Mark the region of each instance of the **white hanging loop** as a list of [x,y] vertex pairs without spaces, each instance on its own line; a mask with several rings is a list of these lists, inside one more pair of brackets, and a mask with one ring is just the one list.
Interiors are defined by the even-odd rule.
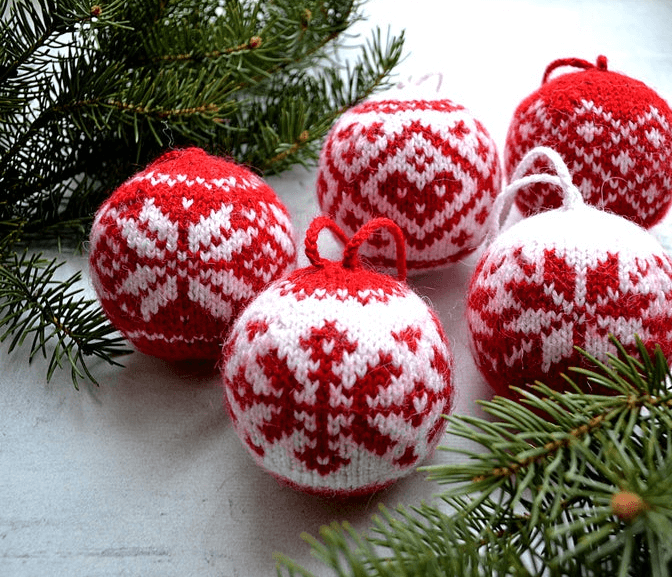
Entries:
[[[574,184],[570,173],[561,156],[553,149],[541,146],[530,150],[522,159],[513,173],[510,184],[506,186],[502,192],[495,200],[492,210],[489,237],[494,238],[499,233],[503,224],[507,219],[516,197],[516,193],[522,188],[531,184],[540,183],[550,184],[560,187],[564,193],[562,208],[566,210],[584,204],[583,196],[580,191]],[[534,162],[542,157],[551,162],[556,174],[545,173],[526,174],[532,167]]]

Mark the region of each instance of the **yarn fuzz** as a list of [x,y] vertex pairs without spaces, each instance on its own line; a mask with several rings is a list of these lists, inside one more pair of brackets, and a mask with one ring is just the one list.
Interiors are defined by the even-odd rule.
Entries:
[[[368,222],[349,242],[341,229],[327,217],[318,217],[308,229],[304,245],[311,265],[293,272],[285,279],[274,282],[253,301],[239,317],[224,348],[222,370],[225,403],[239,437],[256,462],[283,483],[300,490],[324,496],[348,497],[375,492],[405,475],[432,452],[446,425],[441,415],[451,409],[453,356],[437,315],[405,284],[404,247],[401,230],[390,220],[381,218]],[[358,248],[374,230],[383,227],[391,231],[398,250],[398,279],[364,268],[358,260]],[[327,226],[346,244],[342,263],[323,259],[317,251],[317,234]]]
[[[332,217],[348,234],[353,234],[372,217],[389,217],[402,228],[406,239],[408,268],[410,273],[442,268],[473,251],[484,239],[488,214],[501,186],[501,168],[496,145],[482,124],[463,107],[447,99],[427,100],[392,100],[366,101],[344,113],[330,130],[322,149],[318,165],[317,196],[322,212]],[[388,235],[374,237],[362,247],[362,252],[374,265],[386,268],[394,267],[394,244]]]
[[[666,102],[651,88],[639,81],[607,69],[607,58],[599,56],[595,65],[581,59],[563,59],[552,62],[547,68],[540,88],[522,101],[515,112],[506,137],[504,160],[507,177],[511,176],[524,155],[536,146],[546,146],[558,152],[567,164],[574,181],[587,203],[628,218],[646,228],[653,226],[664,217],[672,200],[672,112]],[[515,203],[525,216],[547,208],[558,208],[562,203],[557,188],[539,182],[521,190]],[[563,65],[583,69],[550,79],[551,73]]]
[[141,352],[169,360],[218,359],[223,341],[233,319],[259,291],[294,265],[296,256],[293,228],[287,210],[270,187],[246,168],[210,155],[197,148],[170,151],[120,186],[103,204],[96,214],[90,236],[90,268],[93,285],[103,308],[113,324]]
[[[538,147],[526,155],[514,175],[514,180],[497,202],[493,214],[496,224],[503,208],[512,204],[514,195],[523,187],[535,182],[558,186],[564,196],[562,206],[521,220],[494,238],[479,260],[468,289],[466,315],[476,364],[487,381],[499,395],[512,394],[508,386],[524,388],[538,380],[557,390],[570,389],[560,374],[565,373],[581,385],[580,376],[568,371],[569,367],[586,366],[585,358],[573,347],[580,347],[601,361],[606,360],[606,354],[617,352],[610,338],[610,333],[620,340],[629,352],[635,353],[635,334],[651,349],[658,343],[667,358],[672,358],[672,260],[652,235],[631,221],[585,204],[566,167],[556,152]],[[523,177],[538,160],[551,161],[559,175],[539,174]]]

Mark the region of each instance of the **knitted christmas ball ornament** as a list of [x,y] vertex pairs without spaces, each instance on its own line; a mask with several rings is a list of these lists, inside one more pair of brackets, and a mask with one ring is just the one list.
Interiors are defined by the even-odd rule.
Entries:
[[[427,100],[390,100],[364,102],[343,114],[331,129],[322,148],[318,166],[317,197],[322,211],[334,219],[347,233],[352,234],[373,217],[389,217],[403,229],[407,245],[408,270],[412,273],[441,268],[473,251],[484,239],[488,214],[501,187],[501,167],[496,145],[482,124],[463,107],[447,99]],[[390,236],[373,237],[362,248],[362,252],[375,266],[394,267],[394,246]]]
[[[636,334],[650,350],[658,343],[667,357],[672,359],[672,260],[650,233],[629,220],[585,204],[579,190],[572,184],[569,172],[558,155],[550,149],[537,148],[526,155],[514,175],[514,181],[497,201],[492,217],[496,221],[521,187],[535,182],[559,186],[563,196],[563,206],[521,220],[499,234],[484,249],[468,288],[466,314],[476,366],[497,394],[515,396],[508,386],[524,388],[538,380],[557,390],[569,390],[561,373],[580,380],[569,368],[588,364],[574,346],[580,347],[601,361],[606,360],[606,354],[618,352],[610,339],[610,333],[620,340],[629,352],[635,353]],[[541,174],[522,177],[540,159],[550,160],[559,175]]]
[[[343,231],[327,217],[317,217],[306,234],[306,253],[311,265],[273,283],[248,306],[235,323],[224,349],[222,368],[225,402],[239,437],[256,462],[283,483],[306,492],[326,496],[350,497],[378,491],[408,473],[433,450],[445,428],[445,420],[440,416],[450,410],[452,394],[452,352],[436,314],[405,283],[404,245],[401,230],[388,219],[373,219],[348,241]],[[398,252],[398,279],[364,268],[358,260],[357,250],[373,231],[381,227],[391,230]],[[317,251],[317,234],[327,226],[346,244],[342,263],[323,259]]]
[[[506,138],[504,160],[506,174],[509,178],[525,153],[538,146],[547,146],[559,153],[567,164],[574,181],[587,203],[623,216],[649,229],[663,218],[672,200],[672,112],[666,102],[653,90],[642,82],[607,69],[607,58],[599,56],[595,65],[581,59],[563,59],[552,62],[547,68],[540,88],[521,102],[514,114]],[[525,216],[547,208],[557,208],[562,203],[557,189],[544,183],[538,183],[521,189],[515,202]],[[550,79],[551,73],[563,65],[584,69]],[[542,165],[533,168],[541,171]]]
[[294,265],[296,256],[293,228],[287,210],[270,187],[246,168],[210,155],[197,148],[170,151],[123,184],[105,201],[96,214],[90,236],[90,268],[93,284],[102,306],[112,323],[141,352],[169,360],[218,359],[223,341],[234,317],[263,288]]

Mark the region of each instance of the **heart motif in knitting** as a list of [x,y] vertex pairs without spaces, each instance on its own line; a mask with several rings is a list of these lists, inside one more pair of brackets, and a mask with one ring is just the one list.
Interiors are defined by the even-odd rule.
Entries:
[[[317,180],[317,196],[322,209],[351,235],[372,218],[382,216],[390,218],[402,228],[406,237],[408,266],[410,271],[438,268],[456,260],[473,250],[484,238],[486,221],[493,201],[501,186],[500,166],[495,144],[480,122],[462,107],[448,100],[404,101],[384,100],[367,102],[355,107],[342,116],[333,127],[322,149]],[[373,263],[388,267],[394,265],[394,249],[388,237],[377,237],[362,247],[362,251]]]

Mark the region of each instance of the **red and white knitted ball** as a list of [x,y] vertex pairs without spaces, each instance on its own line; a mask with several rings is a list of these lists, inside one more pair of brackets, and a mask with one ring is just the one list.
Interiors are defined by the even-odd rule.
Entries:
[[287,210],[269,186],[246,168],[210,155],[196,147],[168,152],[115,190],[97,211],[90,236],[90,268],[93,284],[103,309],[115,327],[141,352],[169,360],[218,359],[223,341],[233,319],[262,288],[295,265],[296,253],[293,228]]
[[[546,146],[557,151],[567,164],[574,181],[587,203],[623,216],[648,229],[664,217],[672,200],[672,112],[666,102],[652,89],[643,83],[618,73],[607,70],[607,59],[600,55],[596,65],[577,59],[554,60],[547,68],[540,88],[522,101],[515,112],[507,134],[504,157],[506,175],[510,177],[526,152],[538,146]],[[556,208],[562,203],[556,188],[545,184],[535,184],[520,190],[516,203],[523,214],[529,215],[546,208]],[[565,74],[550,80],[551,73],[561,66],[574,66],[584,70]]]
[[[561,159],[550,150],[540,148],[532,151],[523,159],[515,180],[505,191],[502,203],[512,202],[517,189],[533,181],[559,186],[564,194],[563,206],[522,219],[494,238],[479,260],[468,289],[466,316],[476,363],[486,380],[499,395],[511,394],[509,386],[524,388],[538,380],[557,390],[568,390],[561,373],[579,379],[569,368],[588,364],[575,347],[580,347],[603,362],[608,352],[617,353],[609,334],[619,339],[630,352],[635,352],[635,334],[651,349],[658,343],[667,357],[672,359],[672,260],[653,236],[630,220],[585,204]],[[552,160],[560,177],[543,174],[517,180],[541,157]]]
[[[376,219],[367,224],[345,246],[343,263],[322,259],[317,252],[317,237],[321,229],[327,226],[346,242],[345,233],[327,217],[317,217],[306,234],[306,254],[312,264],[273,283],[248,306],[235,323],[223,352],[222,372],[225,402],[239,437],[256,462],[284,484],[316,495],[348,497],[375,492],[407,474],[432,452],[446,426],[442,415],[450,410],[452,395],[452,352],[437,316],[403,281],[405,271],[401,230],[388,219]],[[358,261],[357,250],[374,229],[382,227],[390,229],[399,251],[399,280],[365,268]]]
[[[317,194],[322,213],[331,216],[348,234],[354,234],[365,222],[375,217],[389,217],[401,227],[406,238],[409,273],[442,268],[473,251],[485,237],[487,219],[495,197],[500,192],[502,175],[496,145],[482,124],[463,107],[447,99],[427,100],[391,100],[368,101],[354,107],[340,117],[330,131],[323,146],[318,166]],[[362,252],[375,266],[394,267],[394,244],[388,235],[374,237],[362,248]]]

